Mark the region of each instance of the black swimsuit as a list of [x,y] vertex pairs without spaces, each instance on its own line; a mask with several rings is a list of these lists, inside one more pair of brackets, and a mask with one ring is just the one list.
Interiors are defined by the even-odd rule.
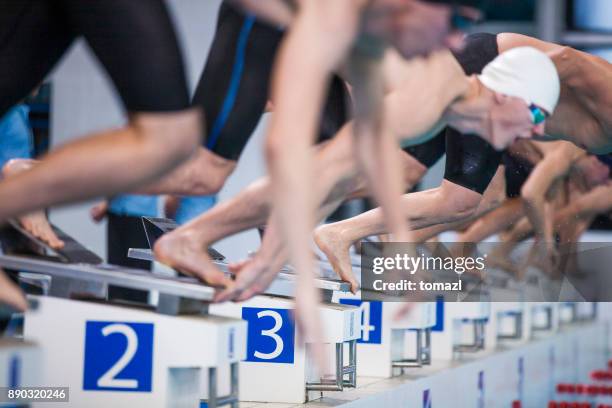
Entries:
[[[192,102],[203,107],[206,119],[206,136],[205,146],[218,155],[229,160],[238,160],[262,115],[269,97],[270,82],[276,54],[284,34],[281,30],[266,23],[258,21],[252,15],[246,14],[227,2],[223,2],[219,12],[215,36],[201,77]],[[321,120],[318,141],[330,139],[348,119],[348,91],[342,79],[333,77]]]
[[0,0],[0,116],[26,96],[45,78],[76,38],[81,37],[85,39],[112,79],[128,112],[143,112],[178,111],[189,107],[189,97],[184,68],[174,29],[163,0],[132,1],[120,0],[89,1],[75,0]]

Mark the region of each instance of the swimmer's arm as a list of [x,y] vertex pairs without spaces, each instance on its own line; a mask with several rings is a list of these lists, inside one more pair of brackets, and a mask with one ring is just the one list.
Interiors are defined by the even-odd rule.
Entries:
[[568,173],[573,162],[573,151],[564,145],[545,156],[534,169],[528,178],[521,190],[521,195],[525,203],[525,208],[528,218],[533,226],[537,238],[548,245],[552,245],[554,230],[554,223],[547,206],[546,196],[554,182]]
[[501,233],[500,236],[503,242],[519,242],[529,237],[533,232],[533,227],[527,216],[523,218],[516,222],[514,226],[509,230]]
[[553,52],[565,48],[562,46],[557,44],[544,41],[535,38],[520,34],[512,33],[501,33],[497,35],[497,43],[499,52],[502,53],[516,47],[530,46],[544,52]]
[[396,240],[401,242],[408,240],[408,232],[400,206],[400,198],[403,192],[402,185],[402,177],[397,152],[397,140],[389,124],[385,109],[385,80],[383,74],[383,59],[369,56],[355,51],[351,57],[348,70],[352,82],[355,105],[355,115],[353,131],[354,143],[358,165],[366,179],[369,188],[374,198],[382,207],[386,223]]
[[[597,56],[569,47],[543,41],[523,35],[510,33],[505,33],[497,35],[497,41],[500,53],[512,48],[523,46],[531,46],[547,53],[554,63],[558,71],[562,86],[561,100],[554,114],[547,122],[546,130],[547,134],[546,138],[539,137],[535,140],[562,140],[577,141],[584,145],[588,141],[597,141],[606,144],[605,134],[600,123],[591,112],[597,112],[600,108],[600,98],[593,98],[594,94],[605,95],[611,93],[612,64]],[[575,89],[573,98],[563,96],[571,89]],[[574,107],[574,97],[579,105]]]
[[607,184],[596,187],[574,200],[566,207],[558,211],[555,218],[556,223],[561,223],[565,222],[569,219],[584,219],[608,212],[612,210],[612,183],[607,183]]
[[216,194],[222,187],[227,178],[235,168],[236,162],[218,156],[214,154],[207,149],[199,147],[197,151],[188,161],[160,179],[143,187],[137,189],[134,193],[138,194],[153,195],[164,194],[184,196],[203,195],[209,195]]
[[333,72],[346,60],[358,31],[362,11],[354,0],[301,0],[299,10],[277,53],[271,88],[271,97],[276,107],[268,130],[265,147],[266,159],[271,182],[275,219],[287,244],[287,250],[292,264],[297,272],[295,310],[296,324],[305,336],[313,339],[313,352],[315,364],[320,368],[325,366],[322,344],[322,326],[316,310],[319,295],[314,285],[314,260],[310,250],[311,241],[310,237],[315,224],[315,203],[312,193],[314,186],[312,147],[316,137],[317,125],[325,98],[325,90]]

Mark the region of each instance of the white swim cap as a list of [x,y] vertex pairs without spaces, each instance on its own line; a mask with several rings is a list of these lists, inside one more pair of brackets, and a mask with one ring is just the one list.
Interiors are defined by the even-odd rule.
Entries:
[[560,93],[560,82],[557,70],[551,59],[544,53],[532,47],[517,47],[503,53],[498,56],[486,66],[478,77],[485,86],[495,92],[523,99],[528,104],[535,104],[552,114],[557,106]]

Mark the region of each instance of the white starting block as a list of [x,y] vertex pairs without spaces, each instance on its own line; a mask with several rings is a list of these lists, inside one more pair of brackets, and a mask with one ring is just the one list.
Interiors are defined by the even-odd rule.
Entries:
[[486,335],[485,343],[487,349],[494,349],[500,344],[506,342],[518,342],[526,339],[526,327],[527,320],[525,317],[524,293],[523,286],[516,282],[506,274],[493,269],[488,271],[487,279],[490,283],[488,287],[491,301],[490,305],[491,311],[490,319]]
[[[527,335],[529,332],[527,325],[529,321],[526,317],[526,306],[523,300],[525,295],[523,285],[518,284],[508,277],[504,279],[497,275],[498,285],[491,285],[489,289],[491,298],[491,317],[489,327],[487,331],[486,343],[487,349],[495,349],[500,343],[519,342],[524,341],[528,339]],[[490,271],[490,274],[496,274],[496,271]]]
[[[10,389],[16,389],[26,387],[36,387],[41,385],[40,376],[42,354],[40,348],[33,342],[23,340],[21,331],[17,329],[13,323],[20,320],[22,315],[8,306],[0,305],[0,318],[8,323],[0,339],[0,387]],[[20,402],[16,401],[10,403],[0,401],[0,407],[11,407],[22,406]],[[31,301],[28,308],[36,309],[39,305],[35,302]]]
[[598,315],[598,302],[578,302],[576,311],[577,315],[577,319],[580,321],[593,321],[597,319]]
[[[389,378],[406,368],[419,367],[431,364],[431,330],[436,324],[436,302],[425,302],[415,303],[410,311],[401,319],[396,319],[397,313],[407,305],[403,302],[362,301],[362,291],[357,294],[334,292],[333,302],[358,306],[361,312],[361,328],[362,334],[357,343],[357,372],[359,376],[378,377]],[[360,282],[361,275],[360,264],[360,257],[351,252],[351,261],[355,277]],[[323,276],[331,276],[335,275],[330,265],[322,260],[320,264]]]
[[[266,291],[266,295],[258,296],[239,304],[229,302],[211,305],[210,310],[213,314],[243,319],[248,322],[247,352],[246,360],[240,363],[241,393],[241,401],[302,403],[315,395],[308,396],[310,392],[338,391],[356,386],[356,341],[361,336],[360,326],[361,310],[355,306],[330,303],[333,293],[349,293],[349,284],[336,279],[320,278],[315,279],[315,284],[322,292],[324,302],[319,307],[320,317],[324,323],[324,342],[329,349],[334,373],[323,378],[317,377],[311,365],[313,359],[309,356],[308,339],[306,339],[306,348],[298,347],[298,339],[292,316],[294,303],[291,297],[294,293],[296,276],[285,268]],[[153,253],[148,249],[129,249],[128,257],[146,260],[154,260]],[[213,261],[216,266],[227,273],[227,264],[222,261]]]
[[[310,339],[305,339],[306,347],[299,347],[297,332],[291,316],[294,308],[294,299],[265,295],[261,295],[239,304],[229,303],[211,305],[211,311],[220,315],[242,318],[248,321],[247,357],[240,365],[241,391],[241,399],[245,401],[268,402],[302,403],[316,394],[308,396],[310,391],[340,391],[347,387],[356,387],[356,342],[360,335],[360,310],[355,306],[326,303],[319,305],[319,316],[324,324],[324,341],[332,361],[333,372],[331,376],[316,376],[312,366],[312,359],[308,345]],[[347,360],[345,351],[349,351]]]
[[558,306],[559,314],[559,326],[565,326],[570,325],[578,321],[578,317],[577,308],[578,304],[575,302],[560,302]]
[[[412,309],[401,319],[396,319],[396,315],[407,304],[400,302],[363,301],[357,295],[334,293],[334,301],[339,303],[357,306],[360,312],[361,330],[361,335],[357,342],[357,374],[361,376],[389,378],[396,374],[396,370],[411,367],[420,367],[431,363],[431,329],[436,323],[436,307],[435,302],[426,302],[414,304]],[[408,343],[412,339],[415,343]]]
[[534,338],[540,335],[545,335],[557,332],[559,328],[559,305],[555,302],[525,302],[526,312],[525,316],[528,320],[525,327],[528,329],[528,338]]
[[559,324],[562,326],[570,325],[575,323],[596,320],[597,316],[597,302],[589,302],[579,301],[577,302],[563,302],[559,303]]
[[[12,389],[23,387],[36,387],[42,385],[40,374],[42,355],[40,348],[32,342],[9,338],[0,338],[0,387]],[[4,403],[0,402],[0,407],[16,407],[16,403]]]
[[[375,359],[374,354],[370,349],[358,353],[359,374],[364,366],[369,370],[374,366],[377,370],[368,375],[376,376],[388,376],[393,374],[395,368],[417,367],[431,363],[432,357],[436,360],[450,360],[460,356],[464,353],[482,351],[486,345],[487,324],[490,318],[490,304],[486,302],[444,302],[439,306],[444,308],[443,322],[437,322],[436,302],[427,302],[416,305],[412,315],[405,321],[390,322],[390,327],[392,343],[385,348],[385,353],[390,353],[391,358]],[[406,348],[405,341],[410,332],[414,333],[416,340],[416,346],[413,351],[414,358],[405,358],[404,353]],[[387,302],[382,307],[387,309],[388,313],[384,319],[391,320],[396,310],[403,304]],[[351,261],[353,268],[360,268],[361,262],[360,256],[351,253]],[[440,332],[432,332],[432,327],[439,325],[445,328]],[[364,361],[362,357],[365,353],[368,360]],[[385,363],[391,359],[391,365]],[[372,304],[369,307],[371,316]],[[366,326],[364,319],[364,331]]]
[[491,302],[491,311],[490,330],[487,330],[487,339],[486,337],[487,348],[494,348],[501,343],[510,342],[519,342],[528,340],[526,335],[528,332],[527,324],[529,320],[525,318],[526,308],[524,302]]
[[434,359],[449,360],[459,358],[465,353],[473,353],[485,349],[486,328],[490,318],[490,311],[491,307],[489,302],[444,302],[444,330],[440,332],[436,332],[432,333],[432,351]]
[[[154,276],[148,272],[107,266],[71,265],[11,256],[0,256],[0,267],[51,276],[50,294],[64,293],[69,298],[36,297],[39,303],[37,310],[25,314],[24,339],[38,343],[43,354],[41,365],[36,368],[40,371],[40,385],[70,387],[69,402],[60,406],[77,407],[172,407],[199,408],[204,393],[208,407],[238,406],[238,362],[246,357],[246,323],[239,319],[208,315],[207,304],[214,295],[214,289],[188,279],[179,279]],[[88,301],[69,299],[83,293],[73,291],[82,289],[83,285],[70,283],[85,281],[99,289],[98,296],[109,285],[145,290],[159,290],[160,299],[157,311],[145,306],[131,306],[111,304],[99,299]],[[219,397],[217,371],[220,367],[231,371],[229,395]],[[202,390],[200,385],[205,377],[208,385],[207,390]]]

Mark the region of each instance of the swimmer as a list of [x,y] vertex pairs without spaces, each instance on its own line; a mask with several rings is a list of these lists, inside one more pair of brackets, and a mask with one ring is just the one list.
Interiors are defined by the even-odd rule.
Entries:
[[[488,123],[478,118],[487,117],[492,110],[501,114],[505,109],[510,115],[518,107],[528,113],[514,122],[508,121],[498,128],[516,135],[526,128],[530,130],[534,127],[525,102],[517,98],[494,96],[493,92],[479,87],[476,77],[468,81],[464,72],[451,54],[443,52],[421,61],[414,61],[410,64],[390,57],[389,67],[398,79],[396,88],[388,94],[387,105],[390,110],[396,107],[395,137],[399,139],[419,132],[424,133],[438,125],[446,107],[452,104],[471,113],[473,120],[468,122],[468,114],[452,116],[448,123],[452,125],[455,117],[460,117],[459,127],[472,122],[470,129],[476,129],[477,123]],[[210,213],[162,238],[156,250],[160,250],[166,240],[180,242],[179,247],[190,247],[196,251],[231,233],[261,225],[269,212],[267,192],[267,182],[261,181],[231,200],[214,209]],[[232,298],[242,300],[264,290],[285,261],[282,242],[274,232],[274,221],[268,225],[261,250],[251,261],[236,266],[238,277],[235,292],[226,294]],[[337,182],[342,180],[342,172],[349,176],[356,175],[357,167],[352,156],[350,125],[342,129],[338,136],[315,154],[317,158],[317,193],[323,203]],[[434,164],[445,152],[445,144],[449,143],[449,137],[443,133],[431,139],[424,145],[409,147],[397,157],[407,159],[412,156],[412,163],[405,161],[416,170],[408,172],[404,187],[413,187],[429,166]],[[489,147],[477,153],[472,149],[457,150],[458,154],[480,155],[484,167],[493,148]],[[423,106],[414,102],[428,99],[447,102]],[[408,121],[402,111],[414,105],[414,113]],[[432,85],[426,89],[414,85],[427,79]],[[491,53],[490,59],[483,62],[480,69],[496,56]],[[451,89],[448,83],[456,83],[456,89]],[[457,161],[475,160],[472,156]],[[334,172],[340,173],[340,177],[329,175]],[[469,141],[482,141],[474,136]],[[459,186],[470,194],[472,190]],[[497,168],[495,163],[491,178]],[[342,277],[352,276],[343,272]],[[536,52],[537,57],[546,57]],[[462,99],[463,93],[470,96]],[[353,280],[353,289],[356,290],[356,284]]]

